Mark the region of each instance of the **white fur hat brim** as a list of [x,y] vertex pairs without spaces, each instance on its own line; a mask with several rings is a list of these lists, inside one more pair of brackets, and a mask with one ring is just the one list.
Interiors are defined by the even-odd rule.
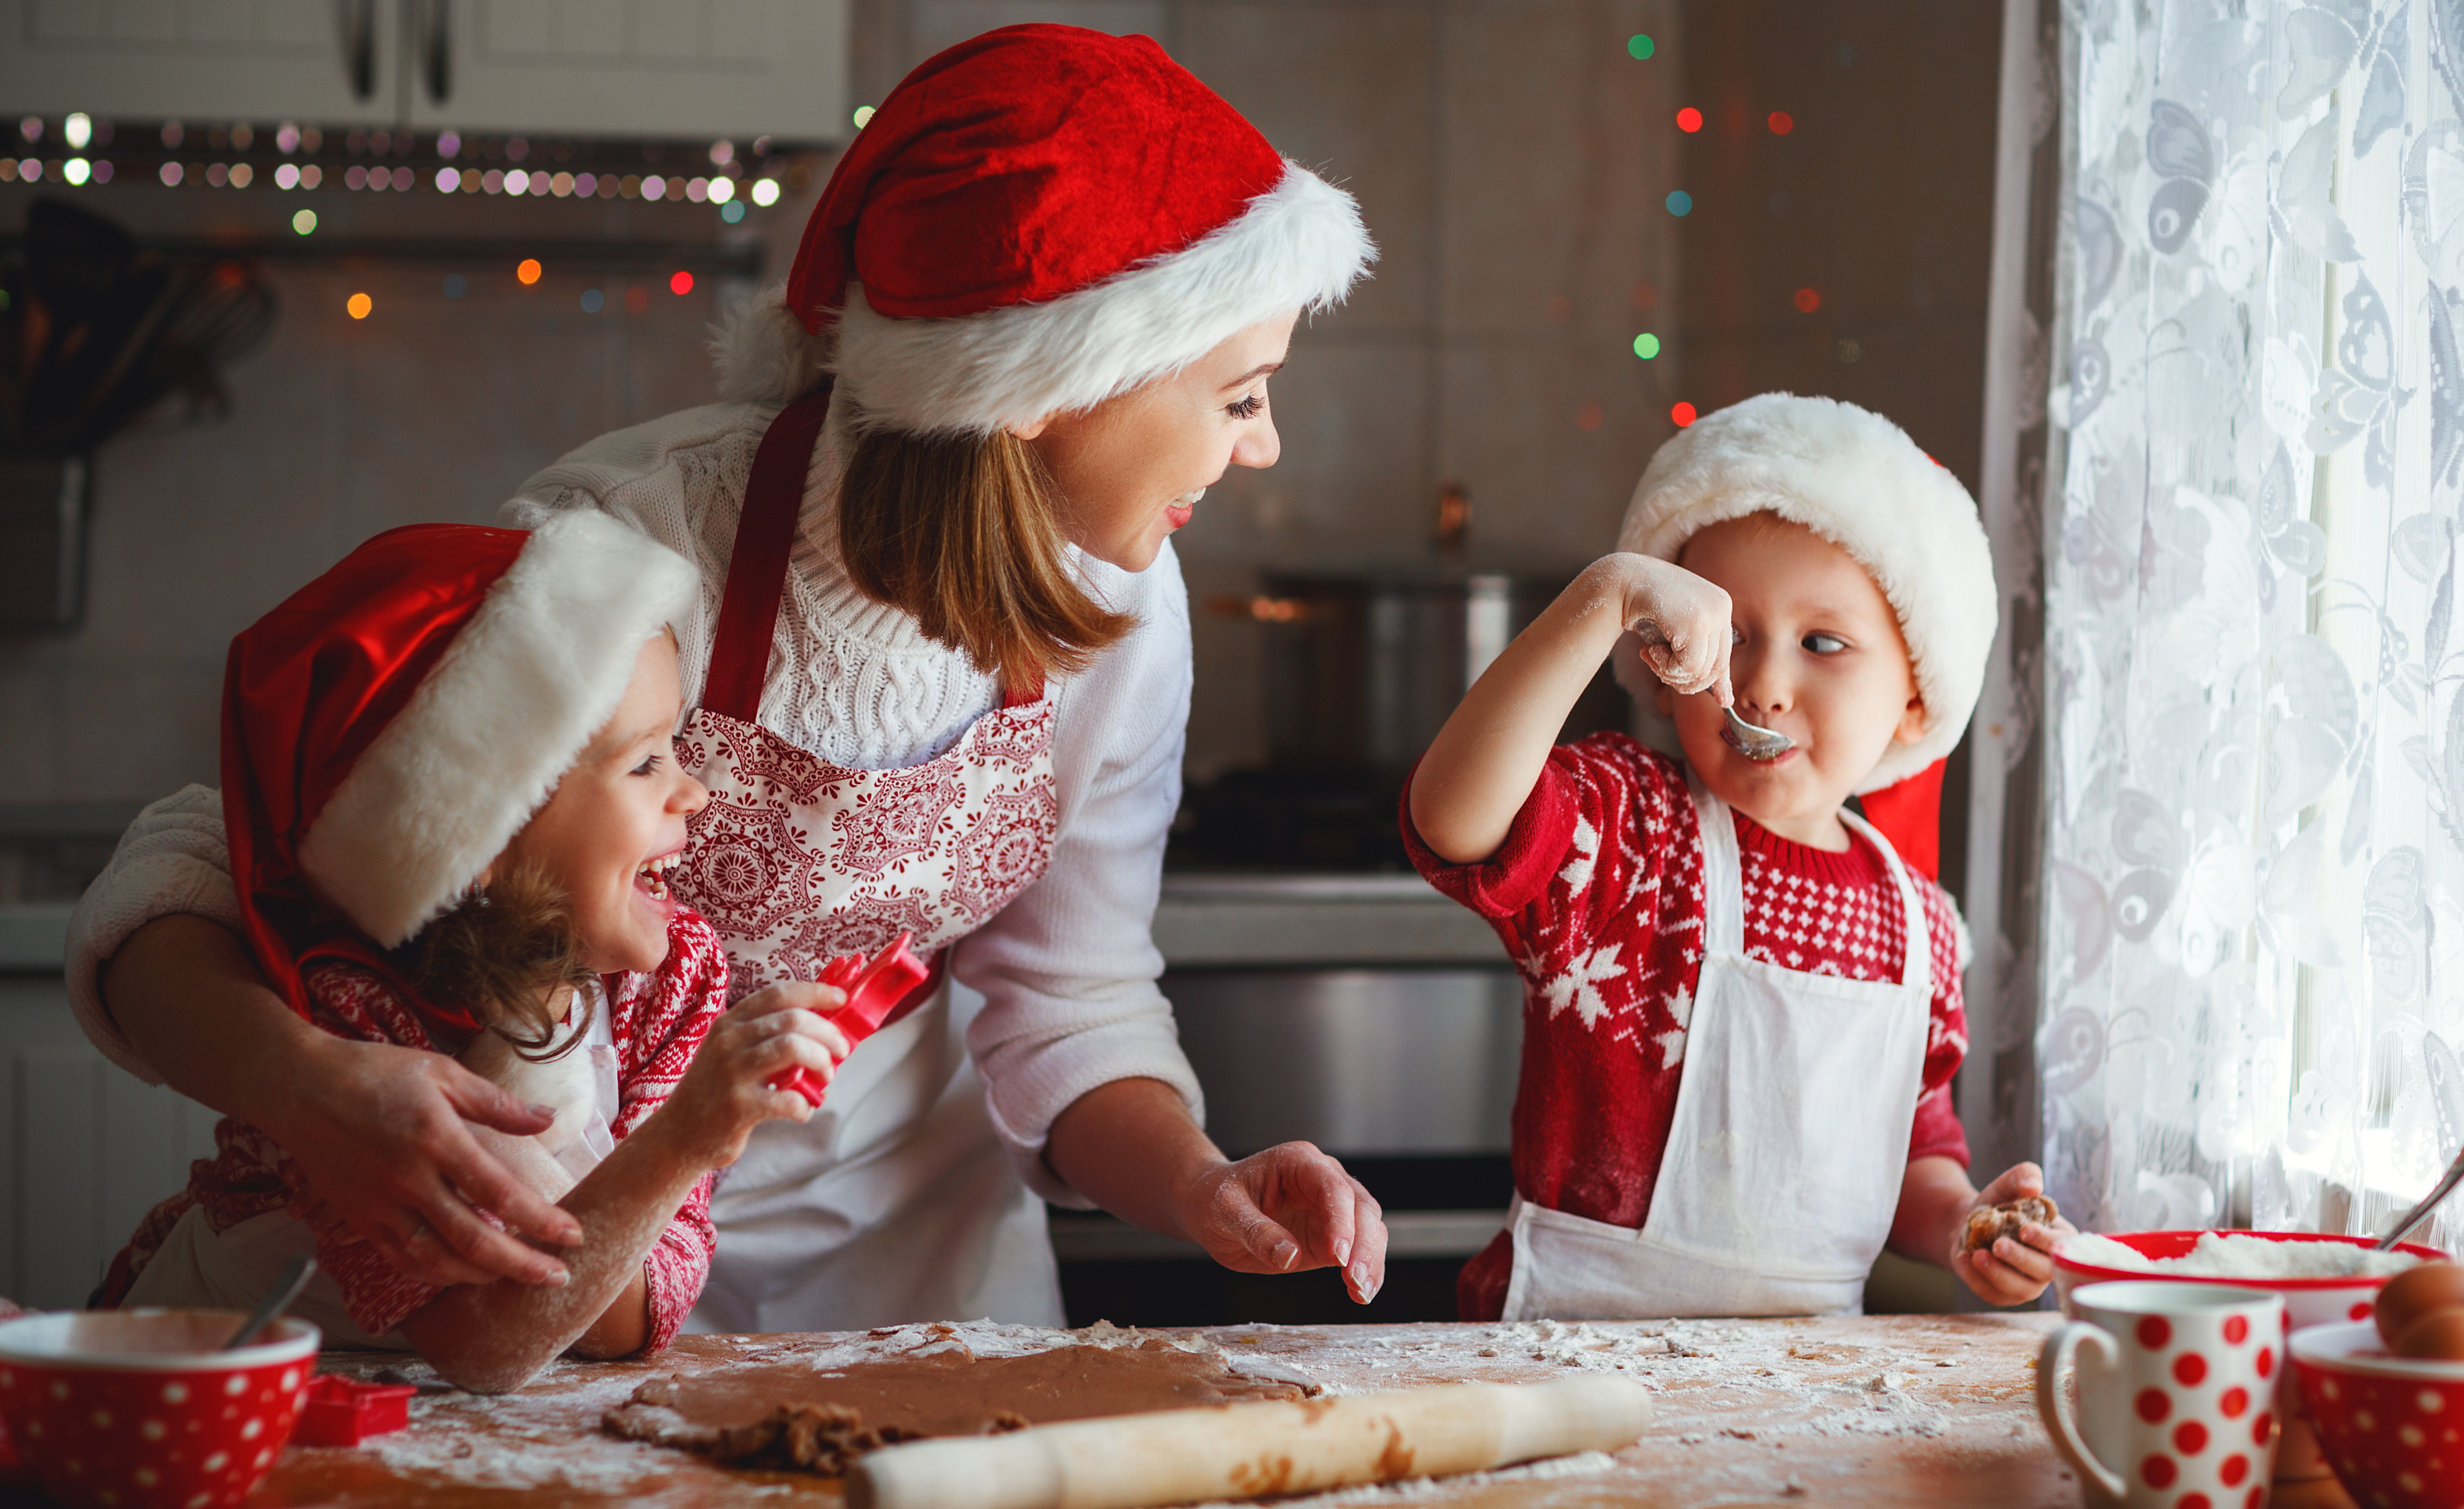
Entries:
[[1282,315],[1323,310],[1340,302],[1376,255],[1353,197],[1287,161],[1282,180],[1237,217],[1186,248],[1058,298],[948,318],[891,318],[875,313],[856,284],[837,322],[816,335],[805,331],[773,290],[732,312],[713,335],[725,399],[780,405],[807,393],[825,372],[833,372],[860,425],[929,435],[983,435],[1059,413],[1080,411],[1185,367],[1243,328]]
[[536,813],[621,702],[645,643],[696,601],[699,575],[681,557],[595,510],[560,514],[538,528],[404,708],[373,741],[311,823],[298,848],[301,869],[318,892],[381,946],[398,947],[450,907]]
[[1963,486],[1893,423],[1861,407],[1834,400],[1768,392],[1704,417],[1666,443],[1650,461],[1628,508],[1617,548],[1673,561],[1695,534],[1715,523],[1765,511],[1802,525],[1839,546],[1867,569],[1896,612],[1927,716],[1925,733],[1912,744],[1893,744],[1858,793],[1879,790],[1924,770],[1956,746],[1975,708],[1999,614],[1991,550],[1974,503]]

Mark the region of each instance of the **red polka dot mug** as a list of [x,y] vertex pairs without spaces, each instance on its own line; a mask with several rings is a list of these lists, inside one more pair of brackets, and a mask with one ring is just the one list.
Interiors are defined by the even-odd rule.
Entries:
[[0,1414],[24,1473],[60,1504],[116,1509],[223,1509],[239,1504],[274,1462],[292,1432],[316,1360],[320,1333],[307,1323],[287,1319],[270,1324],[259,1343],[232,1351],[217,1351],[245,1317],[230,1310],[142,1310],[50,1313],[0,1323]]
[[[2078,1319],[2049,1336],[2040,1354],[2036,1383],[2038,1411],[2057,1447],[2080,1476],[2089,1504],[2135,1509],[2262,1509],[2268,1500],[2277,1445],[2277,1383],[2283,1367],[2283,1300],[2277,1295],[2227,1286],[2140,1280],[2083,1285],[2069,1297]],[[2066,1401],[2063,1380],[2076,1357],[2077,1416]]]

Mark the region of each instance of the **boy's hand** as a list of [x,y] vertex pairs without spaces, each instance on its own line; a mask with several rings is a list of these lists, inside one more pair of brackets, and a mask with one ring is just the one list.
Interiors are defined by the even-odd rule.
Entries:
[[1631,554],[1614,557],[1622,592],[1620,622],[1642,641],[1642,659],[1652,673],[1681,695],[1709,691],[1724,709],[1734,703],[1728,676],[1732,640],[1730,598],[1724,589],[1668,561]]
[[2043,1194],[2043,1176],[2037,1165],[2023,1162],[2005,1171],[1981,1192],[1953,1226],[1948,1263],[1954,1273],[1981,1298],[1995,1305],[2022,1304],[2037,1298],[2053,1277],[2052,1252],[2059,1237],[2077,1231],[2067,1219],[2057,1217],[2051,1226],[2031,1222],[2023,1225],[2020,1239],[1998,1236],[1991,1249],[1972,1253],[1964,1250],[1965,1216],[1968,1211],[1994,1207]]
[[738,1002],[714,1024],[675,1091],[643,1129],[656,1126],[681,1157],[709,1170],[729,1167],[740,1156],[753,1126],[771,1119],[807,1120],[816,1107],[793,1090],[773,1088],[765,1082],[801,1066],[825,1084],[852,1048],[843,1034],[821,1015],[845,1005],[845,993],[833,987],[790,982],[766,988]]

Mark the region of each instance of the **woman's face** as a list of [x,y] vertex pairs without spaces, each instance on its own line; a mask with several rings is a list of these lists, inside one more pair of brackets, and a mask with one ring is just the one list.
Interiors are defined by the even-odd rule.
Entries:
[[1267,379],[1285,361],[1297,312],[1243,329],[1184,370],[1080,412],[1054,414],[1018,432],[1036,448],[1066,500],[1063,525],[1070,540],[1089,554],[1129,572],[1142,571],[1154,562],[1167,536],[1188,524],[1201,493],[1221,478],[1228,466],[1271,467],[1281,448],[1267,406]]
[[570,898],[586,967],[598,973],[656,970],[668,951],[667,929],[677,908],[665,881],[686,842],[686,820],[708,803],[708,790],[677,762],[671,741],[681,704],[677,649],[667,634],[647,641],[617,711],[529,823],[513,839],[500,862],[532,863]]

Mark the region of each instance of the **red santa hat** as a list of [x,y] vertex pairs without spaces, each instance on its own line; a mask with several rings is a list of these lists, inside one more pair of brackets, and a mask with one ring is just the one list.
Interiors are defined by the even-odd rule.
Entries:
[[831,371],[860,423],[926,434],[987,434],[1061,411],[1077,411],[1182,368],[1248,324],[1338,303],[1375,254],[1352,197],[1281,157],[1255,128],[1149,39],[1045,24],[999,29],[945,51],[917,68],[879,105],[840,162],[811,217],[782,296],[751,301],[718,335],[724,391],[730,399],[783,405]]
[[1850,403],[1774,392],[1756,396],[1704,417],[1658,450],[1637,487],[1619,534],[1618,549],[1674,561],[1696,532],[1715,523],[1764,511],[1803,525],[1838,546],[1867,569],[1896,612],[1927,716],[1925,734],[1912,744],[1893,744],[1858,790],[1873,821],[1929,874],[1935,870],[1941,762],[1963,735],[1978,699],[1999,613],[1991,550],[1974,502],[1962,485],[1890,421]]
[[319,951],[366,957],[366,944],[395,948],[450,907],[535,813],[620,702],[646,641],[694,602],[699,575],[675,554],[594,511],[575,511],[530,532],[452,525],[416,525],[376,536],[234,639],[226,667],[221,765],[231,864],[251,947],[277,990],[301,1007],[300,964]]

